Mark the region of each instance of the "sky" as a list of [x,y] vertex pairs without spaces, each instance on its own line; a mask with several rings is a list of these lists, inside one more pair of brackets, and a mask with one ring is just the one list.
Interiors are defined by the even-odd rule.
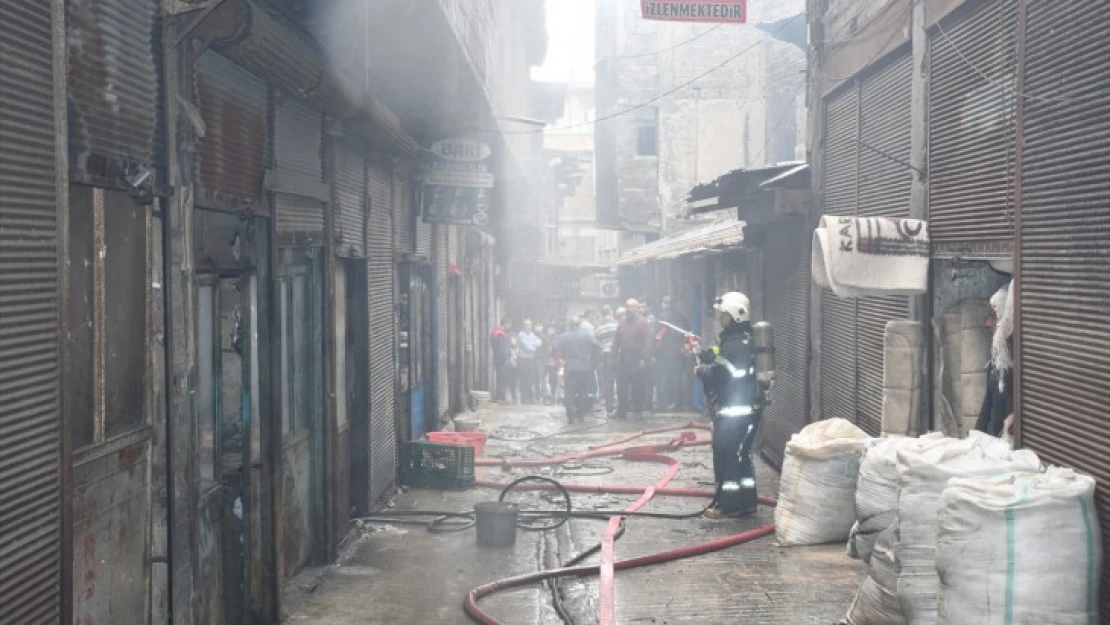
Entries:
[[593,81],[594,51],[594,0],[546,0],[546,5],[548,36],[549,40],[547,54],[543,65],[532,69],[532,77],[537,80],[554,82],[575,81]]

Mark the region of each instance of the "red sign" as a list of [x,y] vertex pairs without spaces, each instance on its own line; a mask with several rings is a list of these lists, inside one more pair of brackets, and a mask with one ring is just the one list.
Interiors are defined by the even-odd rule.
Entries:
[[714,1],[696,0],[641,0],[643,18],[651,20],[686,22],[737,23],[746,23],[747,15],[747,0],[718,0]]

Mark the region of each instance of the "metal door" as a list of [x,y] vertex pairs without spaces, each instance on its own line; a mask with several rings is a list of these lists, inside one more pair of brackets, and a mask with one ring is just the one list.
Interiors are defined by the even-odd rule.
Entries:
[[[838,298],[828,289],[822,291],[820,386],[821,419],[840,417],[856,422],[856,300]],[[823,189],[824,215],[855,216],[858,198],[859,143],[859,93],[854,84],[827,100],[826,109],[826,139]]]
[[[1018,0],[991,0],[986,2],[967,3],[945,18],[930,34],[929,123],[929,229],[934,253],[946,256],[972,254],[1010,256],[1013,244],[1013,171],[1015,124],[1013,91],[1009,87],[1015,75],[1016,59],[1014,47]],[[970,71],[965,59],[973,59],[979,71]]]
[[373,164],[369,172],[370,198],[368,269],[369,351],[369,385],[371,396],[369,439],[368,443],[370,470],[369,485],[370,491],[369,504],[372,509],[395,484],[397,469],[397,434],[395,416],[395,388],[396,380],[395,343],[397,339],[394,298],[395,289],[394,230],[391,197],[391,181],[387,172]]
[[[860,132],[858,217],[909,218],[912,171],[906,164],[910,159],[910,127],[906,120],[910,119],[911,95],[910,89],[912,61],[908,49],[871,74],[860,80]],[[884,341],[886,324],[891,320],[908,318],[910,301],[904,296],[860,298],[857,302],[856,324],[857,382],[857,424],[871,435],[878,436],[882,429],[882,412]]]
[[400,356],[400,370],[406,379],[404,385],[408,394],[409,438],[414,441],[424,436],[431,428],[429,404],[427,396],[432,354],[431,328],[432,318],[431,312],[430,265],[424,264],[408,263],[405,268],[403,284],[407,285],[403,294],[402,319],[403,326],[401,333],[406,341]]
[[0,337],[0,350],[9,366],[0,370],[0,490],[5,497],[0,521],[0,623],[57,623],[61,618],[61,556],[63,540],[61,513],[61,421],[59,411],[58,284],[57,239],[59,233],[55,180],[54,123],[51,4],[44,2],[0,2],[0,57],[10,60],[0,65],[0,217]]
[[274,151],[277,172],[283,180],[283,190],[274,195],[279,241],[287,244],[316,245],[324,242],[325,223],[324,204],[319,195],[323,179],[323,116],[321,112],[294,97],[283,94],[275,94]]
[[196,65],[197,96],[205,126],[205,135],[199,142],[197,158],[197,203],[206,207],[238,209],[248,205],[255,213],[267,213],[267,208],[263,200],[263,186],[266,167],[267,145],[270,134],[268,116],[268,88],[264,81],[220,54],[210,50],[202,54]]
[[764,260],[764,319],[773,324],[776,341],[776,381],[763,422],[762,451],[776,466],[781,466],[785,446],[791,437],[808,423],[808,312],[810,280],[809,252],[811,248],[802,219],[792,218],[776,224],[769,234]]
[[130,167],[141,165],[157,171],[162,160],[163,144],[159,123],[161,82],[159,43],[159,2],[155,0],[72,0],[66,3],[67,83],[68,88],[70,175],[72,181],[119,189]]
[[323,449],[324,432],[323,365],[323,248],[280,248],[277,278],[277,307],[281,340],[280,352],[283,392],[281,396],[283,439],[282,508],[279,512],[280,538],[279,543],[282,578],[287,579],[316,555],[323,553],[324,526]]
[[[1110,438],[1107,434],[1107,399],[1110,386],[1110,335],[1107,331],[1110,307],[1107,278],[1110,274],[1110,111],[1106,105],[1110,83],[1110,50],[1105,40],[1110,18],[1101,0],[1063,0],[1051,3],[1028,2],[1025,76],[1022,121],[1020,184],[1018,282],[1018,334],[1013,338],[1019,352],[1016,393],[1020,443],[1035,450],[1045,462],[1073,467],[1093,475],[1098,483],[1097,501],[1103,539],[1103,563],[1110,561]],[[1104,574],[1101,589],[1089,585],[1089,598],[1100,600],[1103,619],[1110,615],[1110,575]]]
[[366,216],[368,207],[366,162],[364,156],[356,150],[341,144],[336,148],[335,188],[336,202],[335,237],[337,241],[336,252],[338,256],[350,258],[366,258]]

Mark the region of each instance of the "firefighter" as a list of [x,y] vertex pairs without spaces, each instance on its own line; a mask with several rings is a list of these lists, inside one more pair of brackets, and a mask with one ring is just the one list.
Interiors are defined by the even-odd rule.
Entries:
[[762,386],[757,382],[749,300],[743,293],[729,292],[717,298],[714,306],[721,329],[717,346],[699,351],[696,373],[702,381],[713,419],[713,464],[716,487],[716,501],[705,513],[708,518],[738,517],[754,513],[758,505],[752,451],[762,408]]

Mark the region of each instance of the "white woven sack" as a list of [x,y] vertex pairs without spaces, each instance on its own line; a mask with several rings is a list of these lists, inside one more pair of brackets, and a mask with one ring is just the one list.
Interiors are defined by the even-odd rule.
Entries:
[[1035,454],[1028,450],[1012,450],[1006,442],[979,432],[972,432],[967,439],[934,445],[918,451],[905,450],[897,451],[900,487],[897,517],[898,539],[894,550],[899,561],[898,596],[908,625],[935,625],[937,621],[937,596],[939,583],[935,565],[937,513],[941,494],[949,479],[956,477],[991,477],[1013,472],[1038,472],[1042,464]]
[[896,539],[896,527],[892,526],[878,534],[874,542],[868,567],[849,609],[846,619],[850,625],[904,625],[906,621],[903,616],[897,594],[898,564],[894,550],[894,543]]
[[945,439],[943,433],[931,432],[917,438],[899,437],[876,439],[864,451],[860,465],[855,498],[856,522],[850,534],[847,551],[850,557],[869,561],[873,545],[879,533],[891,526],[895,520],[898,494],[897,450],[902,449],[919,449]]
[[855,519],[855,493],[860,457],[864,448],[871,439],[865,432],[844,419],[831,419],[811,424],[792,437],[786,447],[778,501],[775,511],[776,534],[779,544],[786,546],[811,545],[842,541],[847,538]]
[[1030,623],[1061,625],[1091,625],[1099,622],[1098,589],[1101,561],[1099,526],[1094,500],[1095,480],[1070,469],[1052,467],[1045,473],[1012,473],[992,478],[958,478],[950,480],[941,497],[937,528],[936,568],[940,581],[938,609],[940,623],[948,625]]

